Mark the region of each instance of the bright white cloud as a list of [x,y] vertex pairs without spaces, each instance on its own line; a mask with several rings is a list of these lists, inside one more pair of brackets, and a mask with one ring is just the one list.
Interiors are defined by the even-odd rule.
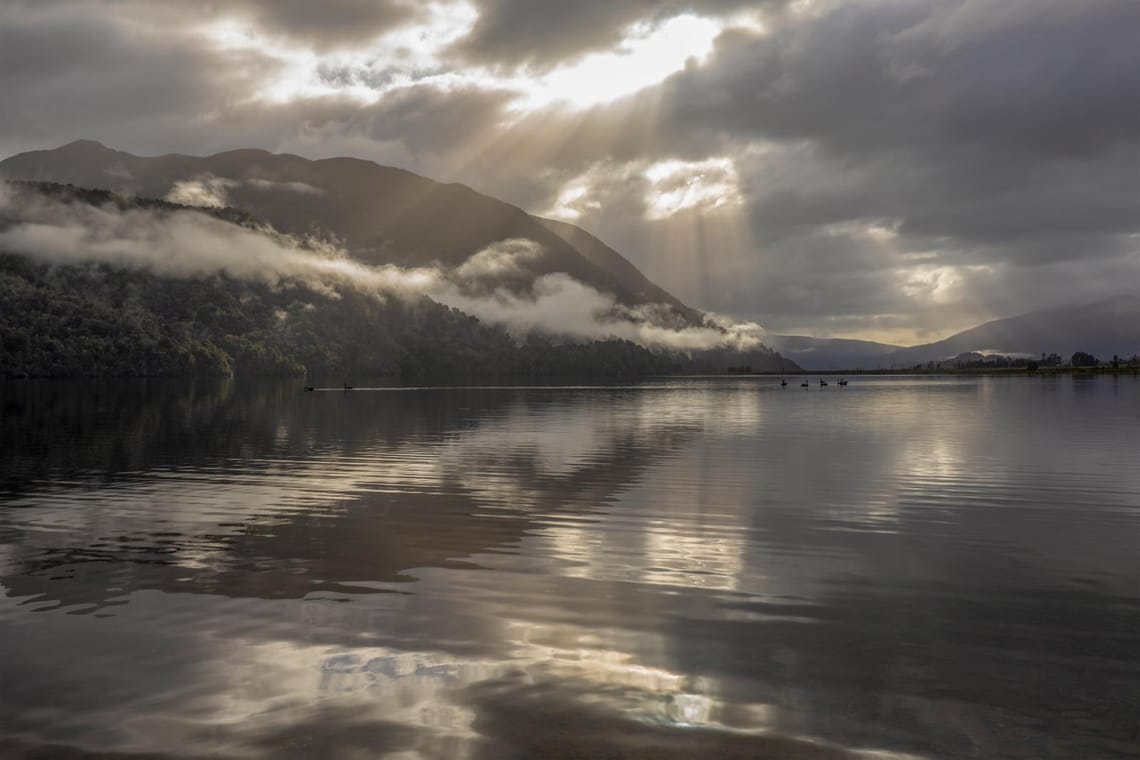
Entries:
[[598,210],[601,204],[590,196],[590,186],[581,182],[572,182],[564,187],[560,192],[555,202],[544,215],[572,221],[581,218],[584,209]]
[[682,211],[691,210],[706,211],[739,204],[741,200],[739,181],[733,161],[726,157],[717,157],[694,162],[671,160],[659,162],[646,169],[645,176],[650,181],[646,199],[647,215],[649,219],[664,219]]
[[323,195],[325,191],[310,184],[298,181],[280,182],[256,178],[246,180],[245,184],[258,189],[270,191],[281,190],[297,193],[304,195]]
[[228,188],[238,185],[237,181],[211,175],[203,175],[194,178],[175,182],[165,197],[167,201],[184,205],[210,208],[229,206]]
[[578,221],[584,217],[601,210],[603,198],[611,187],[627,183],[632,180],[639,184],[644,181],[639,175],[640,165],[635,163],[615,164],[608,162],[600,162],[591,166],[585,171],[567,180],[560,188],[553,204],[540,215],[574,221]]
[[993,267],[989,265],[955,266],[946,265],[917,265],[900,271],[901,289],[904,294],[923,303],[938,304],[950,303],[968,296],[963,290],[969,277],[992,273]]
[[460,70],[447,63],[447,49],[471,32],[478,18],[477,10],[466,2],[429,4],[419,21],[384,34],[362,48],[320,52],[264,35],[245,23],[230,19],[208,25],[204,33],[215,46],[223,50],[252,52],[277,62],[276,72],[260,84],[254,99],[281,104],[301,99],[333,96],[350,98],[365,104],[375,103],[392,90],[425,83],[445,89],[473,87],[514,91],[520,95],[513,105],[516,111],[526,111],[560,103],[582,108],[604,103],[657,84],[693,60],[702,61],[711,53],[715,39],[726,26],[740,22],[682,14],[660,23],[642,22],[629,26],[625,38],[615,50],[591,54],[577,61],[556,68],[539,77],[507,73],[483,66],[468,66]]
[[432,84],[444,87],[460,85],[480,79],[449,70],[444,59],[444,51],[470,32],[478,16],[476,9],[466,2],[427,3],[416,22],[384,34],[363,47],[319,53],[312,49],[270,37],[237,20],[225,20],[206,26],[205,35],[221,50],[252,52],[269,58],[279,65],[274,75],[263,81],[255,94],[255,99],[278,104],[304,99],[332,96],[349,98],[365,104],[375,103],[390,91],[415,84]]
[[696,161],[668,160],[651,163],[636,161],[620,163],[600,162],[568,180],[561,186],[553,203],[542,214],[572,221],[580,221],[601,210],[606,198],[616,192],[619,196],[640,195],[642,203],[635,212],[652,221],[662,220],[684,211],[704,212],[733,207],[743,202],[737,171],[733,159],[721,156]]
[[689,60],[703,61],[712,50],[714,41],[726,24],[722,21],[687,14],[672,18],[660,24],[639,23],[630,27],[626,37],[616,50],[592,54],[577,62],[557,68],[539,79],[516,82],[527,94],[520,106],[530,108],[566,101],[577,107],[586,107],[614,100],[658,83],[683,68]]

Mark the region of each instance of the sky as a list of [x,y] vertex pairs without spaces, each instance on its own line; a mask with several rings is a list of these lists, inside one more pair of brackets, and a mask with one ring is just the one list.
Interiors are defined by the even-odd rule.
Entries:
[[351,155],[469,186],[539,214],[571,221],[596,234],[689,305],[759,323],[772,332],[915,343],[934,340],[989,319],[1059,304],[1087,302],[1140,289],[1140,3],[1135,0],[477,0],[236,0],[192,3],[168,0],[0,0],[0,155],[56,146],[85,137],[140,155],[213,152],[249,146],[315,158]]

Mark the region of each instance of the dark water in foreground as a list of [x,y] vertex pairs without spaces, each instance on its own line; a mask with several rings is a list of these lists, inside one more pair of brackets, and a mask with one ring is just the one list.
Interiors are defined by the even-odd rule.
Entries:
[[77,757],[90,753],[215,757],[561,758],[1140,757],[1140,381],[1102,378],[856,378],[848,388],[780,389],[772,379],[685,380],[619,388],[441,389],[300,393],[295,385],[0,384],[0,756]]

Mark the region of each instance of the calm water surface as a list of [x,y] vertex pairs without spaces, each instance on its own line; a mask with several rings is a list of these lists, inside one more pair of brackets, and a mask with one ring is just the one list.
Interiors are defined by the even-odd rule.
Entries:
[[0,756],[79,757],[136,753],[144,757],[701,758],[1119,758],[1140,756],[1140,380],[1095,378],[854,378],[848,388],[781,388],[771,378],[664,381],[625,387],[361,390],[302,394],[294,384],[10,383],[0,386]]

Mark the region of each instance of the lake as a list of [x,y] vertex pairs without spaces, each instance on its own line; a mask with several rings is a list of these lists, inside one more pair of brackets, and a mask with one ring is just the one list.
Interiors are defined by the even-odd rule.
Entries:
[[852,377],[849,387],[781,387],[773,377],[658,380],[620,387],[408,388],[301,393],[299,383],[7,382],[0,387],[0,756],[69,758],[136,753],[141,757],[642,758],[1119,758],[1140,756],[1140,381],[1132,377]]

